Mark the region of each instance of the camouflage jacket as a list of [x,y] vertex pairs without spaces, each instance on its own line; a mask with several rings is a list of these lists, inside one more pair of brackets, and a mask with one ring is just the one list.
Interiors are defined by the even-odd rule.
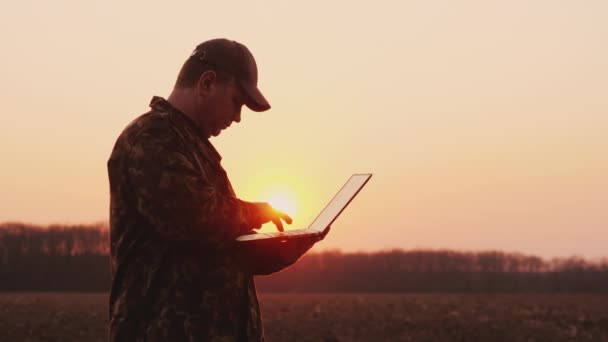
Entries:
[[221,157],[208,140],[199,135],[195,125],[187,116],[175,109],[166,100],[155,96],[150,103],[151,110],[137,118],[126,127],[117,140],[107,165],[110,185],[110,224],[112,285],[110,297],[110,341],[213,341],[263,340],[263,331],[253,275],[242,267],[234,238],[257,224],[253,204],[237,199],[221,163]]

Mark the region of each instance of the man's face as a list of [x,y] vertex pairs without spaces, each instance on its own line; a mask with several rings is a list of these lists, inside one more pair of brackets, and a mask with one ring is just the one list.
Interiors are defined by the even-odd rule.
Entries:
[[244,95],[234,80],[230,82],[218,82],[213,85],[214,88],[209,97],[207,103],[205,117],[206,125],[206,132],[208,136],[218,136],[222,130],[230,126],[234,122],[240,122],[241,118],[241,109],[245,102]]

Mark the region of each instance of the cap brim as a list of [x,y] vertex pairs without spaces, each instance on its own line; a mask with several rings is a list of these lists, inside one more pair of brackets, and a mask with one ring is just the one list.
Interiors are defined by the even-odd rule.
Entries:
[[243,82],[241,82],[241,87],[245,92],[248,100],[245,105],[252,110],[256,112],[262,112],[267,110],[271,108],[270,104],[268,102],[259,89],[255,86],[250,85]]

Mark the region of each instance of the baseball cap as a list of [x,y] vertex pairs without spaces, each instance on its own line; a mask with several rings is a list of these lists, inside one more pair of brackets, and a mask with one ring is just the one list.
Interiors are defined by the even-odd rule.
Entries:
[[228,73],[234,77],[236,82],[244,92],[247,99],[246,106],[252,110],[258,112],[265,111],[272,108],[257,86],[258,76],[257,66],[253,56],[247,47],[233,40],[219,38],[206,41],[198,45],[189,57],[203,63],[207,63],[211,66]]

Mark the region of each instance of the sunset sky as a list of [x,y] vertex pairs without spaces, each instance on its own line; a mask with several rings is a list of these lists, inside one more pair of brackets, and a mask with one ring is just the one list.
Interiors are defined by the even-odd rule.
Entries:
[[259,86],[273,107],[263,114],[244,110],[242,122],[213,139],[238,195],[245,200],[258,201],[284,196],[294,219],[293,228],[305,227],[352,173],[373,172],[373,178],[333,226],[331,234],[315,250],[371,251],[389,248],[446,248],[472,250],[498,249],[550,257],[578,255],[590,258],[608,256],[608,37],[608,1],[486,1],[245,1],[183,2],[137,1],[23,1],[6,3],[0,12],[0,91],[2,102],[0,118],[0,221],[20,221],[40,224],[105,222],[108,218],[109,192],[106,163],[116,138],[128,122],[147,110],[152,95],[168,96],[183,62],[198,43],[218,36],[234,39],[248,46],[259,64]]

